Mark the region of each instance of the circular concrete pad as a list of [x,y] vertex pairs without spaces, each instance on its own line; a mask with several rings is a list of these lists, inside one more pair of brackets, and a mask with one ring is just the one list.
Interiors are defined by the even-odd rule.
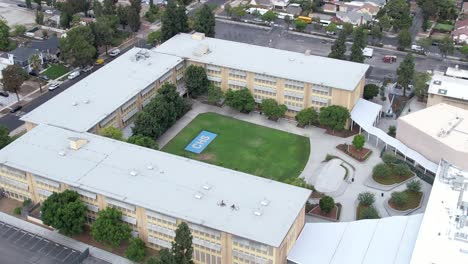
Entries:
[[337,191],[340,187],[344,180],[346,174],[346,170],[341,165],[343,161],[339,159],[333,159],[328,161],[322,169],[317,177],[316,181],[314,186],[316,190],[322,193],[328,193]]

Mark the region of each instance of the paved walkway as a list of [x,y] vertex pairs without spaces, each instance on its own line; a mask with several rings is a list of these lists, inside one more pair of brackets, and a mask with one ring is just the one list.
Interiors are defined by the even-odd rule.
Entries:
[[4,213],[0,211],[0,221],[4,222],[17,227],[31,233],[36,234],[50,240],[76,250],[82,252],[87,248],[89,248],[90,256],[98,258],[114,264],[130,264],[134,263],[129,260],[119,256],[92,246],[86,244],[60,234],[58,232],[49,230],[39,226]]
[[[255,113],[243,114],[228,107],[218,107],[204,104],[194,101],[192,109],[156,141],[160,147],[163,147],[200,113],[210,112],[214,112],[241,120],[280,130],[309,137],[311,146],[311,151],[308,162],[300,176],[304,178],[307,182],[314,182],[320,166],[324,160],[327,154],[335,155],[346,161],[356,168],[354,182],[349,184],[343,194],[334,198],[343,205],[341,217],[341,221],[351,221],[355,220],[355,216],[356,200],[359,193],[366,191],[370,191],[376,193],[376,200],[375,205],[382,217],[387,217],[388,215],[383,205],[384,200],[390,196],[392,191],[400,191],[406,189],[405,185],[400,186],[391,191],[385,192],[382,198],[380,194],[383,192],[368,187],[364,184],[371,173],[374,166],[382,161],[379,156],[381,150],[367,143],[366,147],[371,149],[373,153],[365,163],[361,163],[349,157],[336,149],[337,144],[346,143],[351,144],[353,138],[341,138],[328,135],[322,128],[310,127],[304,129],[296,127],[296,122],[292,120],[281,119],[277,122],[270,121],[262,115]],[[432,186],[422,181],[423,190],[428,192]],[[428,195],[426,195],[424,205],[414,213],[419,213],[424,212]]]

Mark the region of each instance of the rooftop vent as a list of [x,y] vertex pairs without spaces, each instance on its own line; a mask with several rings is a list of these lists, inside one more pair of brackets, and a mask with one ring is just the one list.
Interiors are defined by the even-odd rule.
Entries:
[[77,150],[78,150],[87,143],[88,143],[88,140],[81,138],[75,137],[71,137],[67,139],[69,140],[69,145],[70,149]]
[[153,170],[154,169],[153,165],[149,164],[147,166],[148,171],[149,170]]
[[289,62],[290,60],[291,62],[296,60],[293,58],[289,58]]
[[65,156],[66,154],[66,152],[62,150],[63,151],[59,151],[58,154],[60,156]]
[[142,50],[138,51],[135,55],[135,60],[137,60],[135,61],[144,60],[150,57],[150,54],[148,50]]
[[239,210],[239,207],[234,204],[233,204],[230,206],[231,210],[235,210],[235,211]]
[[138,175],[138,171],[134,170],[131,170],[130,173],[131,176],[137,176]]
[[193,54],[196,56],[200,57],[209,53],[209,49],[208,45],[203,44],[199,45],[194,51]]
[[269,200],[265,199],[264,199],[259,203],[263,206],[268,206],[270,202]]
[[447,95],[447,90],[445,89],[438,89],[438,93],[442,95]]
[[88,99],[86,99],[84,100],[83,101],[84,104],[89,104],[90,102],[90,100]]
[[213,187],[212,186],[206,183],[207,184],[205,184],[201,187],[205,190],[209,190]]
[[261,216],[262,214],[261,210],[257,209],[255,209],[253,213],[254,213],[255,216]]
[[73,106],[77,106],[79,104],[75,101],[73,102],[72,103]]
[[441,85],[441,81],[439,80],[434,80],[433,83],[435,85]]
[[205,35],[204,33],[196,32],[192,34],[192,39],[197,40],[201,40],[205,39]]
[[197,199],[202,199],[203,197],[203,193],[199,192],[197,192],[196,194],[195,192],[194,198]]
[[307,56],[310,56],[311,54],[311,50],[310,49],[306,49],[304,54]]
[[223,207],[227,206],[225,205],[227,204],[223,201],[225,200],[220,200],[222,201],[218,202],[218,206]]

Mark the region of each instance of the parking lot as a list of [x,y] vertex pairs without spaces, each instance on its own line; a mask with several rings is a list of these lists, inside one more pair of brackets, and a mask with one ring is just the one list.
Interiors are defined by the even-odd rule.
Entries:
[[[0,17],[6,20],[7,24],[11,27],[16,24],[31,25],[35,23],[35,13],[33,10],[20,7],[16,6],[21,1],[5,0],[0,0]],[[24,4],[24,0],[22,3]]]
[[[5,223],[0,221],[0,247],[1,263],[4,264],[29,263],[46,264],[73,263],[80,254],[82,253],[59,244]],[[88,257],[83,263],[92,263],[101,264],[108,263],[97,259]]]

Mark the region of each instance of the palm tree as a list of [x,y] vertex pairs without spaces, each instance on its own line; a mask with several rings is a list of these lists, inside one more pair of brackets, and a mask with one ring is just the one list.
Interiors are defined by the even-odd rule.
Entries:
[[[33,70],[34,70],[38,75],[42,65],[42,61],[38,54],[33,54],[30,59],[30,64]],[[41,81],[39,78],[37,79],[40,87],[40,91],[42,94],[42,86]]]

